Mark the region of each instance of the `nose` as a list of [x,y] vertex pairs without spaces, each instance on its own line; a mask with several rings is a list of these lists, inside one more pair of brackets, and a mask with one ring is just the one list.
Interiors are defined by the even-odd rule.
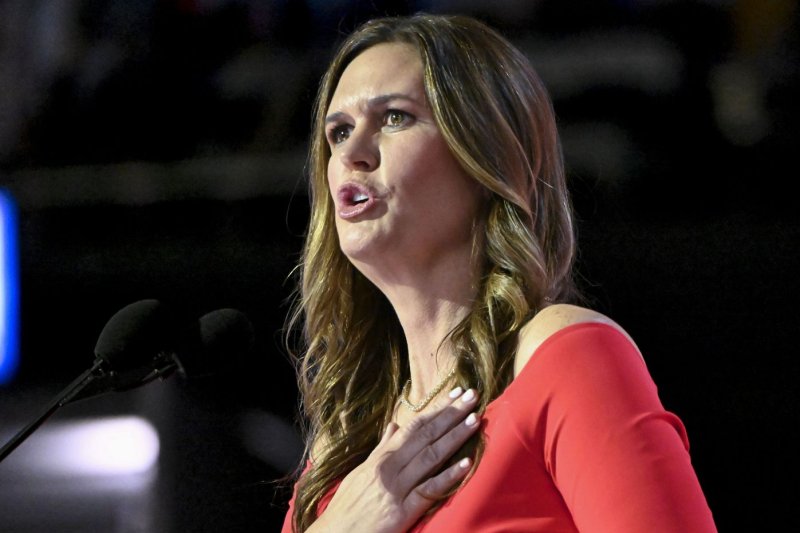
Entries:
[[374,170],[380,165],[380,152],[377,146],[374,138],[366,128],[361,129],[357,128],[351,132],[348,139],[341,148],[340,155],[342,164],[349,169],[364,172],[369,172]]

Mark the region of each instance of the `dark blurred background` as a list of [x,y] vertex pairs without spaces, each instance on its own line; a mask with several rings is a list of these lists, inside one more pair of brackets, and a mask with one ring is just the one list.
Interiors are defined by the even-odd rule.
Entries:
[[[158,298],[188,322],[213,309],[233,306],[249,315],[257,335],[249,357],[217,376],[188,381],[178,378],[65,406],[0,466],[0,532],[235,532],[278,531],[285,509],[288,488],[278,480],[293,469],[300,453],[294,371],[281,345],[281,333],[308,208],[303,175],[311,106],[318,80],[337,40],[359,22],[376,15],[422,11],[472,14],[497,27],[527,54],[551,91],[560,125],[579,222],[581,280],[593,304],[627,328],[640,345],[666,407],[681,417],[688,428],[693,461],[720,531],[789,531],[800,526],[796,430],[800,355],[791,338],[797,327],[800,216],[794,193],[800,68],[795,0],[508,0],[484,1],[210,0],[0,0],[0,187],[17,202],[20,296],[20,368],[0,390],[0,434],[5,442],[94,360],[93,347],[106,321],[121,307],[143,298]],[[69,432],[97,421],[135,421],[133,433],[115,433],[97,449],[63,440]],[[131,458],[145,448],[155,451],[132,466],[91,470],[93,463],[133,442]],[[90,465],[73,467],[72,445],[88,452]]]

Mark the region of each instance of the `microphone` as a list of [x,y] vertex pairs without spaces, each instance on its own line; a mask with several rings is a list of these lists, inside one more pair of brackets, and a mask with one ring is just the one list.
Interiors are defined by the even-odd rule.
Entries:
[[159,301],[152,300],[143,300],[127,305],[112,316],[101,331],[94,352],[96,357],[93,366],[77,380],[76,387],[62,396],[59,406],[75,401],[111,391],[122,391],[137,387],[154,379],[158,376],[148,377],[160,368],[165,378],[169,376],[174,368],[169,365],[170,361],[165,351],[170,344],[177,326],[173,317]]
[[208,313],[177,334],[175,320],[158,300],[141,300],[124,307],[111,317],[101,332],[95,347],[95,360],[92,366],[53,399],[35,420],[15,435],[0,451],[0,462],[4,459],[59,408],[71,402],[112,391],[122,391],[136,388],[159,378],[165,379],[177,371],[185,377],[210,375],[224,357],[228,364],[251,349],[254,337],[252,325],[244,314],[234,309],[220,309]]
[[245,315],[238,310],[227,308],[209,312],[177,334],[174,321],[155,300],[144,300],[127,306],[114,315],[100,334],[95,349],[96,359],[105,362],[94,375],[90,383],[67,400],[71,402],[112,391],[123,391],[138,387],[157,379],[166,379],[176,371],[185,378],[207,376],[216,373],[220,367],[231,367],[252,347],[254,336],[252,325]]
[[207,313],[183,332],[173,354],[173,358],[180,375],[187,378],[203,377],[236,367],[241,357],[251,351],[254,341],[254,332],[252,324],[243,312],[230,308],[222,308]]

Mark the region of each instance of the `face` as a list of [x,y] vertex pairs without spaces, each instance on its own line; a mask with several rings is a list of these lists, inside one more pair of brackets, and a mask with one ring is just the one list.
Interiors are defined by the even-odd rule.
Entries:
[[342,250],[359,269],[430,268],[437,262],[465,253],[468,260],[472,244],[472,228],[481,197],[479,187],[462,169],[450,151],[436,124],[425,94],[421,61],[415,49],[404,43],[379,44],[362,52],[344,70],[326,113],[326,135],[332,154],[328,164],[329,190],[336,207],[336,225]]

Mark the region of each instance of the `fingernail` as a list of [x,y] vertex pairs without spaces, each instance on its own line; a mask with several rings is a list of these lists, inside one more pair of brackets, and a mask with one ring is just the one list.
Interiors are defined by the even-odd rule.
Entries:
[[474,399],[475,397],[475,392],[473,389],[469,389],[463,394],[462,399],[463,402],[468,402]]
[[456,398],[463,393],[462,388],[459,386],[450,391],[449,396],[452,400]]
[[477,423],[478,419],[475,413],[470,413],[466,418],[464,423],[468,426],[473,426]]
[[469,467],[471,462],[469,458],[465,458],[461,460],[460,460],[458,464],[459,468],[465,469]]

